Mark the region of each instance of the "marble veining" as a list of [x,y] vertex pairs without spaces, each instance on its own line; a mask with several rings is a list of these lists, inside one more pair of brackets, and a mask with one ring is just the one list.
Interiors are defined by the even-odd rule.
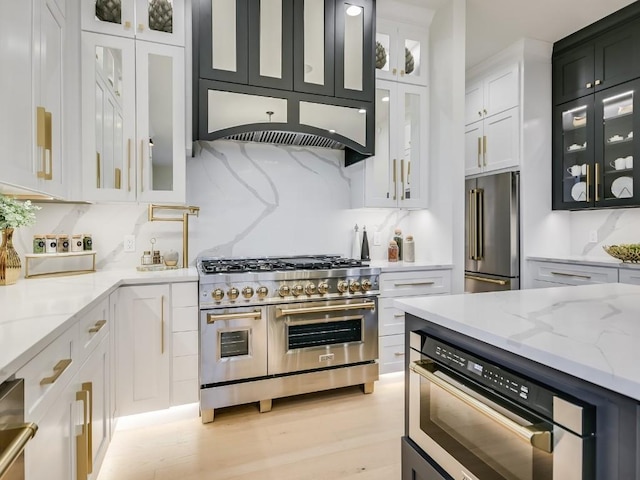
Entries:
[[619,284],[594,285],[558,287],[515,291],[405,299],[395,301],[396,306],[412,314],[513,353],[640,401],[640,351],[637,347],[640,341],[640,286]]

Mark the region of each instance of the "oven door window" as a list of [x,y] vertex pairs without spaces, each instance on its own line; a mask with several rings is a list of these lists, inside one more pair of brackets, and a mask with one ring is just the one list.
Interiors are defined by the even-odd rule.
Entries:
[[302,322],[287,323],[287,349],[291,350],[332,345],[337,345],[362,341],[362,332],[363,316],[352,316],[326,321],[325,319],[309,320]]
[[219,332],[220,357],[223,358],[246,356],[250,354],[250,330],[245,330],[223,331]]
[[[419,399],[414,395],[410,423],[415,432],[411,436],[427,439],[425,451],[443,464],[444,469],[461,471],[483,480],[539,480],[552,478],[553,454],[546,451],[551,449],[551,425],[533,416],[525,418],[521,410],[516,414],[454,379],[446,373],[429,366],[437,365],[433,362],[418,362],[412,366],[411,390],[419,386]],[[440,452],[446,452],[452,459],[453,463],[437,458]],[[431,379],[422,375],[430,369]],[[435,456],[429,450],[429,445],[434,446]],[[454,466],[447,469],[447,463]]]

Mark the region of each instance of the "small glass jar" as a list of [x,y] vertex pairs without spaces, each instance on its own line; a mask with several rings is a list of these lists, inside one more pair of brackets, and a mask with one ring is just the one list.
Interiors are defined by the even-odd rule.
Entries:
[[46,249],[46,236],[44,235],[34,235],[33,240],[33,253],[36,254],[40,254],[45,253]]
[[45,238],[46,238],[45,243],[45,253],[57,253],[57,236],[55,235],[46,235]]
[[83,238],[81,234],[74,234],[73,236],[72,234],[71,247],[71,251],[74,252],[79,252],[83,251],[84,248],[83,243]]
[[402,233],[401,229],[397,228],[396,228],[394,232],[393,240],[395,241],[398,247],[398,260],[403,260],[403,240]]
[[69,253],[69,235],[58,235],[58,253]]
[[396,241],[392,240],[389,242],[388,251],[388,261],[391,262],[398,262],[399,256],[399,249],[397,244]]
[[152,262],[153,264],[157,265],[162,263],[162,258],[160,254],[160,251],[154,251],[156,250],[153,251]]
[[145,251],[144,250],[143,255],[141,258],[141,264],[144,265],[152,265],[153,263],[153,258],[150,251]]
[[86,251],[91,251],[92,249],[92,239],[91,234],[84,234],[83,237],[83,250]]

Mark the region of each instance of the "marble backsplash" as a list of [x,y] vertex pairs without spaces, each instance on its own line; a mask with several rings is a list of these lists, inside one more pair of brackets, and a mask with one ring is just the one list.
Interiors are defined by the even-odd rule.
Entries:
[[[387,244],[396,226],[416,237],[416,260],[451,261],[449,253],[435,251],[437,232],[436,223],[429,211],[413,212],[395,209],[350,209],[350,186],[341,151],[221,141],[197,143],[194,158],[187,159],[187,204],[201,207],[199,217],[190,217],[189,263],[194,264],[197,255],[234,256],[256,256],[331,253],[350,256],[354,225],[367,226],[372,260],[386,260]],[[156,238],[155,249],[182,251],[182,232],[180,222],[148,222],[146,204],[58,204],[42,203],[36,226],[18,229],[15,238],[16,247],[21,254],[31,253],[33,234],[92,233],[98,269],[128,268],[138,266],[143,251],[151,249],[150,239]],[[123,237],[130,234],[136,236],[136,252],[123,252]],[[374,246],[374,232],[379,232],[381,246]]]
[[[570,213],[571,233],[571,255],[612,258],[603,250],[602,246],[625,243],[640,243],[640,208],[626,208],[624,209],[608,209],[589,211],[578,211]],[[589,241],[594,231],[597,236],[597,242]]]

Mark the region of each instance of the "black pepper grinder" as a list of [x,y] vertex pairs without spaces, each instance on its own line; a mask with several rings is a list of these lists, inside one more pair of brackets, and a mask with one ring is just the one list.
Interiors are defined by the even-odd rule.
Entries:
[[366,225],[363,228],[362,238],[361,259],[362,260],[370,260],[369,245],[366,229]]

